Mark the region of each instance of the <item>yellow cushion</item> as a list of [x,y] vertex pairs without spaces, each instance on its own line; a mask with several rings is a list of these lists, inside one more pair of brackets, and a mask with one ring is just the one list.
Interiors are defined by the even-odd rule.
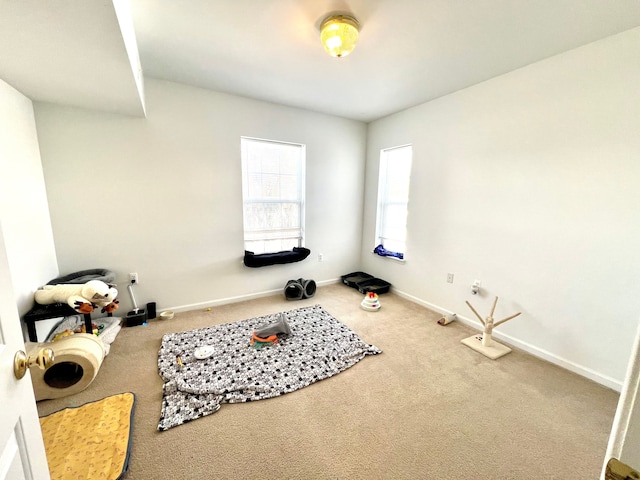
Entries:
[[59,479],[117,479],[127,470],[128,465],[135,397],[133,393],[122,393],[74,408],[68,408],[39,419],[40,420],[49,468],[52,480]]

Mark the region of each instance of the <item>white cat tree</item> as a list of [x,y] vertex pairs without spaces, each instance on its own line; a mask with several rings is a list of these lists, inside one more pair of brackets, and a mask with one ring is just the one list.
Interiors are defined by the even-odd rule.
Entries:
[[492,340],[492,334],[493,328],[514,318],[520,315],[521,311],[497,322],[494,322],[493,315],[499,298],[496,296],[489,316],[484,320],[478,313],[470,303],[466,301],[467,304],[484,326],[484,330],[482,334],[477,334],[461,340],[463,344],[494,360],[511,352],[511,348]]

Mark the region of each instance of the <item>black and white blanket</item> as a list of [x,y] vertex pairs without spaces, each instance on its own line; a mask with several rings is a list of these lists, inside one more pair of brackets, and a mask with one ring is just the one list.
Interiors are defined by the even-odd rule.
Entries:
[[[319,305],[284,312],[292,334],[281,337],[277,343],[256,350],[250,343],[252,331],[277,320],[280,314],[269,315],[200,329],[164,335],[158,357],[159,375],[164,379],[162,409],[158,429],[162,431],[216,412],[222,403],[236,403],[270,398],[294,391],[336,374],[352,366],[367,355],[380,354],[381,350],[364,342],[351,330],[319,306]],[[206,359],[197,359],[194,354],[195,349],[209,345],[215,353]]]

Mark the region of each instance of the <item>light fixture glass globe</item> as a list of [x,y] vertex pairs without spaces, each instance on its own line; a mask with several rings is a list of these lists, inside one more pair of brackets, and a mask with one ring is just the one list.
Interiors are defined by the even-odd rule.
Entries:
[[353,51],[357,43],[359,31],[359,24],[355,18],[345,15],[331,16],[324,20],[321,26],[321,41],[325,49],[331,56],[338,57],[342,57],[346,56]]

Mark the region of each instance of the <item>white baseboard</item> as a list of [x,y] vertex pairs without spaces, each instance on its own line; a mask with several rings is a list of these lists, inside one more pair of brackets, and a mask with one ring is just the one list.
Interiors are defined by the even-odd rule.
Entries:
[[[504,341],[510,345],[525,351],[537,357],[580,375],[618,392],[622,391],[622,382],[571,361],[521,340],[511,336],[494,330],[492,334],[494,338]],[[393,288],[392,291],[399,296],[438,313],[445,314],[450,314],[454,313],[439,306],[423,300]],[[481,323],[476,320],[462,316],[458,312],[457,317],[459,321],[480,331],[484,330]]]
[[[232,297],[225,298],[172,307],[163,308],[162,311],[169,310],[176,312],[182,312],[211,307],[241,302],[245,301],[274,295],[278,294],[282,294],[284,299],[284,287],[278,289],[270,290]],[[337,278],[315,282],[318,287],[341,282],[341,279]]]

